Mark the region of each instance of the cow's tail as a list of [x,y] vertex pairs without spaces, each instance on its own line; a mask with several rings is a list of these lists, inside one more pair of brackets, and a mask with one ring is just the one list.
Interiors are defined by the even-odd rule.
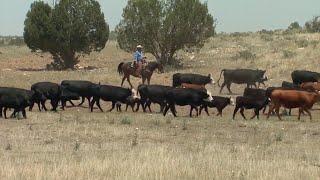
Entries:
[[123,70],[122,67],[124,63],[125,62],[121,62],[118,66],[118,71],[119,75],[122,75],[123,74]]
[[221,71],[220,76],[218,80],[218,86],[220,87],[219,81],[220,81],[222,73],[226,70],[224,69],[222,70]]

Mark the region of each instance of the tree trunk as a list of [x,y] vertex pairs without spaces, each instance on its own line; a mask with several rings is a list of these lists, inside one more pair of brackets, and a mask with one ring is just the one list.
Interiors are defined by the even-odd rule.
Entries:
[[79,62],[77,58],[75,57],[75,53],[71,51],[70,51],[63,53],[61,57],[61,58],[63,61],[64,70],[65,69],[74,69],[74,66]]

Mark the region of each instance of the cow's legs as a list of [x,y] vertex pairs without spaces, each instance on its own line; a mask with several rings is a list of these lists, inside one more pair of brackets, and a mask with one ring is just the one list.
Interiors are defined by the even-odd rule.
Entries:
[[235,117],[235,116],[239,109],[240,108],[236,106],[233,113],[233,118],[232,118],[234,121]]
[[7,119],[7,109],[9,108],[5,107],[3,111],[5,112],[3,112],[4,114],[4,118]]
[[100,103],[100,98],[96,100],[96,104],[100,110],[102,112],[103,112],[103,108],[102,110]]
[[240,113],[245,120],[246,120],[246,118],[244,114],[244,108],[242,106],[240,109]]
[[113,112],[111,111],[115,108],[116,102],[112,102],[112,106],[110,110],[109,111],[109,112]]
[[26,119],[27,119],[26,113],[25,109],[20,110],[22,111],[23,118]]
[[303,110],[302,107],[300,107],[298,113],[298,120],[300,120],[301,114]]
[[172,113],[174,116],[175,117],[177,117],[176,112],[175,106],[176,105],[172,104],[170,105],[170,109]]
[[272,102],[269,106],[269,110],[267,115],[267,119],[269,119],[271,112],[274,110],[275,106]]
[[69,103],[73,106],[75,106],[73,102],[71,101],[73,100],[68,100]]
[[[83,96],[81,96],[81,102],[77,105],[80,106],[85,102],[85,97]],[[90,101],[89,100],[89,102],[90,102]]]
[[58,111],[56,109],[58,105],[58,100],[54,99],[51,99],[51,103],[50,101],[52,107],[51,111]]
[[221,86],[219,94],[220,92],[220,95],[223,89],[226,84],[224,81]]
[[276,105],[275,110],[276,113],[280,121],[281,120],[282,120],[279,112],[280,110],[280,105]]
[[227,86],[227,88],[229,92],[229,94],[232,94],[231,87],[231,83],[228,83]]
[[42,107],[46,112],[47,110],[47,109],[45,105],[45,102],[47,101],[43,100],[40,102]]
[[257,115],[257,119],[259,119],[259,109],[255,108],[257,109],[254,109],[254,115],[249,119],[254,119]]
[[217,117],[219,114],[222,118],[222,109],[218,108],[216,109],[218,110]]
[[[304,108],[304,111],[307,112],[308,116],[309,114],[310,120],[311,122],[312,120],[312,116],[310,112],[307,108]],[[303,114],[303,111],[302,112]]]
[[166,116],[166,114],[170,107],[170,105],[167,105],[164,110],[163,115]]
[[29,111],[33,111],[32,110],[34,106],[35,101],[34,103],[33,101],[29,107]]
[[164,103],[160,103],[160,113],[162,113],[164,109],[165,105]]
[[191,105],[190,106],[190,111],[189,116],[192,117],[192,112],[194,107]]
[[38,108],[40,112],[41,110],[40,102],[37,102]]
[[[205,108],[205,111],[208,116],[210,116],[209,112],[208,111],[208,106],[203,107]],[[200,112],[201,114],[201,109]]]

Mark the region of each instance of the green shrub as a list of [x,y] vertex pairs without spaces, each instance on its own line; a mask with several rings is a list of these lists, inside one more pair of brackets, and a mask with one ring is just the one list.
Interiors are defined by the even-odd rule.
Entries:
[[243,50],[245,51],[240,51],[238,55],[239,59],[252,60],[254,60],[256,58],[256,54],[255,54],[248,50]]
[[121,123],[122,124],[130,125],[132,122],[133,121],[129,118],[127,117],[123,117],[125,118],[122,118]]
[[267,34],[261,34],[260,37],[262,40],[267,41],[273,41],[273,37],[271,35]]
[[283,58],[288,59],[295,57],[297,54],[296,52],[288,50],[283,50]]
[[295,41],[296,45],[300,48],[303,48],[308,47],[309,43],[307,40],[303,39],[304,40],[297,40]]

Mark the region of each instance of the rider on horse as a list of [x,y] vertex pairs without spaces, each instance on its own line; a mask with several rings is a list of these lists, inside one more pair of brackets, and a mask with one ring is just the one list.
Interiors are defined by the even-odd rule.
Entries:
[[146,57],[143,56],[142,48],[144,48],[140,45],[139,44],[136,48],[136,52],[134,54],[134,61],[131,65],[132,68],[135,68],[136,72],[136,74],[140,76],[140,72],[142,68],[142,64],[143,65],[146,58]]

